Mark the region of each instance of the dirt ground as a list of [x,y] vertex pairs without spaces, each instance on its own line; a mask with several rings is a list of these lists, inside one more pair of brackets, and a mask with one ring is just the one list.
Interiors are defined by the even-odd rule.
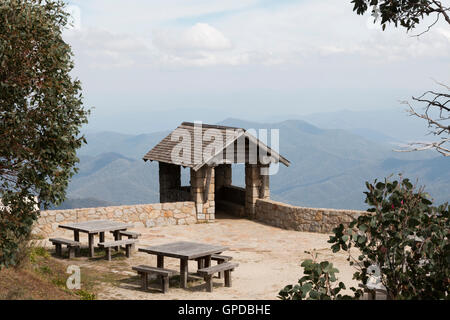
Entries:
[[[66,264],[80,265],[82,271],[88,269],[91,275],[93,270],[98,276],[99,282],[96,292],[98,299],[222,299],[277,299],[278,291],[288,284],[296,283],[302,275],[301,260],[311,257],[304,251],[317,250],[320,260],[330,260],[340,271],[338,278],[348,286],[355,285],[352,276],[354,269],[348,265],[345,255],[341,253],[333,254],[328,243],[329,235],[285,230],[248,220],[218,214],[215,223],[205,223],[186,226],[169,226],[150,228],[136,228],[132,230],[142,233],[137,247],[161,244],[177,241],[191,241],[224,245],[230,248],[224,255],[231,255],[234,262],[239,263],[239,267],[232,273],[233,286],[229,288],[223,286],[223,279],[215,279],[213,293],[206,292],[203,280],[190,273],[187,290],[178,287],[178,278],[174,277],[170,282],[169,292],[165,294],[158,292],[159,283],[156,279],[150,283],[150,290],[145,292],[140,289],[140,280],[131,269],[132,265],[145,264],[156,266],[156,257],[142,252],[134,252],[131,258],[127,259],[122,252],[115,254],[111,262],[105,261],[103,251],[96,251],[96,257],[90,259],[86,257],[86,250],[84,256],[69,260],[61,259]],[[179,259],[165,258],[165,268],[179,270]],[[71,238],[73,234],[69,231],[59,231],[55,234]],[[196,261],[189,261],[189,272],[196,272]],[[80,234],[80,241],[87,244],[87,235]],[[43,243],[50,248],[51,244],[44,239]]]

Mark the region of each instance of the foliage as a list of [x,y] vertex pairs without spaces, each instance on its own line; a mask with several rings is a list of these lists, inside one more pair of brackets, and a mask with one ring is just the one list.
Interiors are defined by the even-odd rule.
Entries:
[[55,0],[9,0],[0,2],[0,193],[4,207],[0,211],[0,267],[17,264],[19,244],[27,239],[33,223],[38,217],[35,196],[39,198],[39,204],[46,208],[52,203],[60,203],[64,198],[68,181],[75,171],[74,167],[77,162],[76,151],[86,140],[80,134],[80,127],[87,122],[88,111],[83,108],[80,81],[71,79],[70,72],[73,68],[71,47],[62,40],[62,29],[67,25],[67,13],[63,10],[64,2]]
[[436,20],[443,16],[446,21],[450,23],[449,13],[450,9],[445,7],[440,1],[426,0],[352,0],[354,7],[353,9],[356,13],[361,15],[371,9],[372,16],[374,16],[376,22],[379,17],[383,30],[385,30],[387,24],[392,23],[397,27],[400,26],[406,28],[408,31],[412,29],[423,20],[425,16],[436,15]]
[[[354,5],[353,10],[359,14],[363,14],[371,8],[373,18],[376,23],[379,19],[384,31],[387,24],[392,23],[397,27],[404,27],[408,32],[421,22],[425,16],[434,15],[435,21],[429,25],[426,30],[417,35],[417,37],[429,31],[438,21],[442,16],[448,25],[450,25],[450,7],[445,7],[440,1],[432,0],[351,0]],[[402,101],[409,106],[408,112],[413,116],[426,120],[431,134],[439,137],[438,141],[428,142],[417,142],[409,143],[407,149],[398,151],[404,152],[434,149],[445,156],[450,156],[450,107],[449,109],[450,88],[448,85],[437,82],[444,90],[443,92],[437,92],[430,89],[418,97],[413,97],[413,100],[424,105],[424,111],[418,111],[407,101]]]
[[96,296],[95,293],[92,293],[85,290],[80,289],[75,292],[79,297],[80,295],[81,300],[96,300]]
[[50,255],[46,248],[44,247],[33,246],[30,250],[29,257],[31,263],[36,263],[38,257],[48,258]]
[[[339,291],[347,289],[342,281],[336,284],[337,279],[335,274],[339,272],[333,265],[333,264],[327,261],[317,262],[317,255],[314,251],[312,254],[312,259],[304,260],[301,265],[304,269],[304,276],[298,280],[298,284],[285,286],[279,293],[279,298],[283,300],[327,300],[352,299],[353,297],[346,295],[342,295]],[[351,288],[355,293],[355,297],[359,297],[362,291]]]
[[[417,190],[408,179],[400,177],[399,181],[390,181],[386,179],[382,182],[367,183],[366,202],[370,207],[369,214],[360,216],[351,223],[347,229],[342,224],[333,230],[334,234],[329,241],[332,245],[333,253],[342,250],[349,252],[348,261],[359,270],[353,275],[355,279],[367,283],[367,268],[373,264],[378,265],[381,271],[381,281],[391,299],[449,299],[450,273],[449,269],[450,257],[450,245],[449,240],[450,232],[448,203],[433,207],[428,195],[421,189]],[[351,253],[352,246],[357,249],[359,255],[356,259]]]

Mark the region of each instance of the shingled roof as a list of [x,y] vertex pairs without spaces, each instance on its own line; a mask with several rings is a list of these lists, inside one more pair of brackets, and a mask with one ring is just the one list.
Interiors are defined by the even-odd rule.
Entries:
[[[249,144],[253,144],[254,147],[261,148],[266,152],[269,157],[271,162],[280,162],[289,167],[290,162],[242,128],[214,125],[202,124],[197,124],[189,122],[184,122],[162,140],[142,158],[145,161],[150,160],[179,165],[197,170],[210,162],[211,160],[236,163],[241,161],[236,161],[238,149],[236,146],[239,139],[245,139],[246,144],[244,162],[248,162],[249,156],[248,157]],[[211,142],[205,142],[203,137],[208,137],[215,134],[220,134],[224,139],[220,150],[212,149],[211,156],[204,160],[203,155],[209,151],[205,149],[210,147]],[[191,150],[191,156],[189,161],[182,161],[172,158],[173,149],[177,147],[176,152],[182,148]],[[233,160],[225,159],[224,155],[228,146],[231,146],[233,143],[235,152]],[[180,136],[185,136],[188,134],[191,139],[181,139]],[[193,128],[198,128],[201,125],[201,135],[199,130]],[[194,145],[202,147],[196,149]]]

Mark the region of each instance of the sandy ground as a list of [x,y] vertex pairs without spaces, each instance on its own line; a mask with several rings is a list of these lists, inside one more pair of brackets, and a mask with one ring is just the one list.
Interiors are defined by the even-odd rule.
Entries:
[[[239,267],[232,273],[233,286],[229,288],[223,286],[223,279],[215,279],[213,293],[206,293],[203,280],[190,274],[187,290],[179,288],[177,279],[173,279],[168,293],[162,294],[157,290],[159,282],[155,281],[150,284],[152,290],[145,292],[140,289],[140,280],[131,269],[132,265],[145,264],[156,266],[156,256],[135,251],[130,259],[124,258],[122,252],[110,262],[105,260],[101,251],[96,258],[78,257],[72,260],[62,259],[65,263],[77,265],[94,270],[105,279],[112,274],[111,281],[102,281],[98,294],[98,299],[248,299],[276,299],[279,290],[288,284],[296,283],[302,275],[301,260],[311,257],[303,251],[317,250],[320,260],[330,260],[340,271],[338,278],[347,285],[355,285],[352,276],[354,269],[349,266],[343,253],[332,254],[328,243],[329,235],[285,230],[244,219],[238,219],[218,214],[216,222],[182,226],[169,226],[150,228],[137,228],[132,230],[142,233],[137,247],[167,243],[177,241],[191,241],[229,246],[230,250],[222,254],[233,256],[233,261],[239,263]],[[165,268],[179,270],[179,259],[165,258]],[[189,272],[195,272],[198,264],[194,261],[189,261]],[[72,238],[71,231],[61,231],[54,235],[63,235],[68,238]],[[80,241],[87,243],[86,235],[80,234]]]

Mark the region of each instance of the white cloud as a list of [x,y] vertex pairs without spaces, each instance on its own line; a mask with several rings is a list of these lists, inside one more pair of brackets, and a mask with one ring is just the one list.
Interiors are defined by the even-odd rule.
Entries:
[[96,28],[83,28],[79,30],[69,30],[65,32],[64,37],[72,47],[75,54],[77,65],[85,66],[95,69],[122,68],[131,66],[150,60],[153,54],[151,47],[147,43],[145,39],[127,34],[119,34]]
[[[87,55],[95,56],[98,61],[94,64],[106,66],[110,62],[112,67],[136,64],[143,66],[184,66],[245,65],[249,64],[264,65],[307,65],[318,57],[325,59],[334,56],[340,57],[352,55],[354,59],[363,59],[376,64],[385,61],[405,61],[418,58],[445,58],[450,46],[448,31],[438,25],[419,39],[410,38],[402,29],[389,28],[384,32],[370,23],[372,16],[361,17],[352,12],[352,6],[349,2],[338,4],[333,0],[292,2],[272,7],[257,6],[257,0],[242,0],[218,1],[196,0],[187,2],[182,0],[152,1],[152,2],[133,0],[125,3],[117,0],[93,0],[88,3],[80,1],[75,1],[81,8],[83,15],[83,26],[91,26],[82,30],[83,37],[76,39]],[[208,18],[210,14],[217,15],[216,19]],[[109,30],[103,32],[85,30]],[[105,60],[101,61],[101,54],[105,55]],[[233,14],[222,15],[225,11]]]
[[154,32],[153,43],[158,47],[164,50],[186,51],[207,50],[205,51],[227,50],[232,48],[231,41],[224,36],[219,30],[205,23],[198,23],[186,30],[178,31],[158,30]]

